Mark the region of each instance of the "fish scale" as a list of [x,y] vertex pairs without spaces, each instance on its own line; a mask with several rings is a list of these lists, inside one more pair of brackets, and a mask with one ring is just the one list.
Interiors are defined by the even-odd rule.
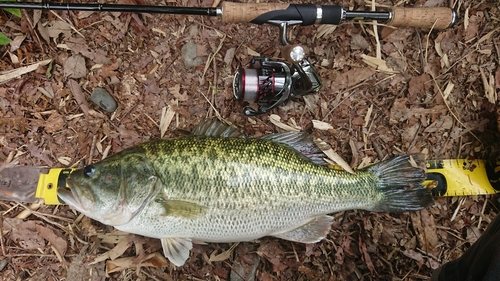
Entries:
[[[305,133],[285,133],[256,138],[221,137],[198,130],[200,135],[153,141],[127,149],[104,160],[75,171],[66,179],[71,190],[62,189],[59,194],[64,201],[85,215],[123,231],[161,239],[165,256],[176,265],[181,266],[189,256],[193,241],[214,242],[228,242],[249,241],[268,235],[303,243],[314,243],[321,240],[328,234],[333,218],[327,214],[350,209],[359,209],[394,212],[418,210],[432,203],[432,196],[421,184],[426,177],[421,168],[411,166],[409,155],[397,157],[358,171],[354,174],[332,169],[320,164],[321,153]],[[211,128],[228,136],[234,136],[233,132],[216,124],[212,124],[204,128]],[[422,156],[413,156],[419,161]]]

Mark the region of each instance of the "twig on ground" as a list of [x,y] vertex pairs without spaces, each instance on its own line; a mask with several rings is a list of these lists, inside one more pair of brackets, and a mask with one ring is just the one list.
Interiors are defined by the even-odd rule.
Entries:
[[70,233],[68,229],[59,223],[53,221],[47,218],[48,217],[56,218],[67,222],[71,222],[73,220],[66,218],[50,214],[42,213],[37,211],[31,210],[27,207],[22,204],[19,205],[31,212],[31,214],[55,226],[56,226],[62,230],[67,233]]
[[415,31],[417,35],[419,47],[419,55],[421,62],[421,68],[420,73],[425,73],[425,66],[426,60],[425,62],[424,56],[422,44],[421,38],[420,34],[416,28],[415,27]]
[[[221,114],[220,113],[215,107],[205,94],[202,92],[200,92],[201,94],[206,100],[214,111],[218,119],[222,120],[223,119]],[[210,87],[212,87],[211,84]],[[210,92],[210,89],[209,90]]]
[[[376,58],[381,59],[381,44],[379,38],[377,27],[378,27],[376,19],[372,21],[373,25],[373,29],[374,35],[376,42]],[[371,7],[372,11],[376,11],[375,1],[373,0],[371,2]]]
[[49,11],[59,19],[64,22],[68,23],[69,27],[75,32],[83,38],[85,38],[85,36],[76,29],[72,23],[68,21],[61,18],[57,13],[52,10]]
[[3,230],[3,216],[4,215],[0,214],[0,245],[2,253],[2,254],[5,258],[6,255],[5,246],[4,247]]
[[450,220],[451,222],[454,221],[461,207],[464,203],[466,198],[464,197],[460,199],[458,204]]
[[484,213],[488,200],[485,200],[482,207],[481,212],[479,217],[478,222],[477,228],[479,228],[481,224],[484,214]]
[[26,10],[23,9],[23,13],[28,22],[29,25],[32,30],[33,34],[34,33],[40,47],[42,53],[45,53],[45,50],[42,42],[36,30],[35,31],[35,27],[32,22]]

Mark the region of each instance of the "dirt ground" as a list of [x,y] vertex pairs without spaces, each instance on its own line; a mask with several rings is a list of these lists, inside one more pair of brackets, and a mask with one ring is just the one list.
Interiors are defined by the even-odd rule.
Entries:
[[[178,135],[178,129],[189,130],[203,119],[219,117],[234,125],[249,137],[293,129],[309,132],[325,141],[353,167],[408,153],[424,153],[428,159],[470,158],[484,159],[497,157],[499,129],[497,107],[500,84],[500,14],[498,1],[425,0],[404,2],[376,1],[379,6],[451,6],[458,11],[458,23],[453,27],[442,31],[413,28],[393,28],[352,21],[335,26],[294,27],[289,37],[291,42],[304,46],[309,60],[316,68],[324,85],[318,94],[295,99],[267,114],[251,117],[243,115],[244,102],[235,101],[232,90],[233,75],[240,66],[246,67],[254,55],[280,60],[280,45],[277,28],[271,25],[225,24],[217,17],[74,11],[23,11],[21,19],[0,10],[0,31],[15,41],[0,48],[0,71],[17,70],[35,63],[33,70],[0,84],[0,162],[29,166],[60,167],[81,167],[144,141]],[[419,212],[395,214],[348,211],[336,214],[330,235],[320,243],[307,245],[266,237],[250,243],[196,245],[184,267],[175,268],[162,257],[160,240],[125,234],[91,220],[64,206],[30,206],[34,211],[26,213],[28,205],[0,200],[0,280],[226,280],[343,280],[429,280],[433,268],[458,257],[476,240],[499,211],[496,197],[491,196],[437,197],[434,205]],[[119,106],[111,114],[91,101],[90,95],[97,86],[108,90]],[[214,6],[213,1],[161,1],[124,0],[118,3],[204,7]],[[370,10],[371,2],[341,0],[337,2],[320,1],[315,4],[338,4],[353,10]],[[197,53],[190,57],[181,53],[190,45]]]

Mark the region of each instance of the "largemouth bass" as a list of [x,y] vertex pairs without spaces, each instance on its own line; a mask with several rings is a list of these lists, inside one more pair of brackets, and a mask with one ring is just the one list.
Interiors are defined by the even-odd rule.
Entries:
[[193,135],[176,138],[151,141],[122,151],[104,160],[74,171],[67,179],[70,189],[59,189],[59,196],[63,201],[89,217],[123,231],[161,239],[164,255],[174,264],[181,267],[188,258],[193,242],[228,242],[249,241],[265,236],[272,236],[303,243],[315,243],[325,238],[329,231],[333,218],[327,214],[350,209],[361,209],[380,212],[399,212],[420,210],[433,202],[431,194],[422,184],[425,178],[425,171],[411,163],[412,158],[418,162],[423,162],[422,156],[399,156],[358,171],[354,174],[329,168],[323,160],[322,152],[305,133],[279,133],[257,138],[246,138],[236,137],[236,130],[216,122],[208,122],[196,128]]

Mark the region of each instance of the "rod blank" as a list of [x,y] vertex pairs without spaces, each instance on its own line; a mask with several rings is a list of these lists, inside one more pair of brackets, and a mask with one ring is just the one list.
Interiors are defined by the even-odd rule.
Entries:
[[124,12],[147,13],[177,14],[190,15],[218,16],[217,8],[180,7],[170,6],[135,5],[113,4],[91,4],[69,3],[46,3],[24,2],[0,2],[0,8],[13,8],[26,9],[49,10],[68,10],[88,11],[111,12]]

